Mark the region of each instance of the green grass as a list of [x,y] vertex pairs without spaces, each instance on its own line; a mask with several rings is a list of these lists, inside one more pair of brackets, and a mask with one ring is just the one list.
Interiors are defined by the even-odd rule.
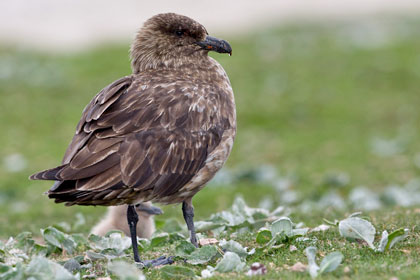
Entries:
[[[343,171],[351,177],[350,185],[338,191],[346,194],[355,186],[363,185],[377,192],[391,184],[404,184],[420,175],[420,167],[414,163],[420,152],[420,89],[419,85],[420,75],[420,21],[405,19],[390,19],[367,22],[294,26],[265,30],[237,38],[226,36],[233,48],[233,57],[215,55],[230,76],[236,98],[238,117],[238,133],[234,148],[227,164],[228,168],[245,168],[268,164],[274,165],[280,174],[286,174],[296,179],[292,188],[300,194],[301,200],[317,198],[332,190],[324,184],[326,175]],[[58,165],[72,135],[83,108],[100,89],[122,76],[130,74],[127,45],[107,46],[76,54],[44,54],[4,47],[0,48],[0,120],[2,132],[0,136],[0,158],[6,158],[9,154],[20,153],[27,161],[27,166],[19,172],[8,172],[4,162],[0,174],[0,238],[5,239],[22,231],[30,231],[39,236],[39,229],[63,221],[71,222],[78,211],[86,215],[87,223],[80,231],[87,234],[90,228],[105,211],[103,207],[67,207],[56,205],[42,194],[50,185],[46,182],[28,181],[27,177],[34,172]],[[333,249],[340,249],[345,256],[343,265],[325,278],[342,278],[381,279],[396,276],[400,279],[414,279],[420,272],[416,265],[419,260],[418,232],[414,231],[407,241],[383,255],[378,255],[359,245],[344,243],[336,231],[318,235],[318,250],[327,253]],[[241,194],[252,207],[269,195],[277,205],[280,200],[278,193],[269,185],[243,180],[236,184],[203,189],[194,199],[197,219],[202,219],[217,211],[229,208],[236,194]],[[368,214],[379,229],[415,228],[419,216],[414,208],[388,208]],[[249,258],[247,262],[273,262],[275,268],[270,270],[267,279],[277,278],[277,272],[285,279],[308,278],[307,274],[287,271],[282,265],[293,265],[296,261],[307,262],[301,247],[294,253],[282,250],[272,254]],[[292,210],[291,218],[312,227],[323,223],[322,218],[342,219],[345,212],[329,208],[305,213]],[[371,152],[371,144],[374,137],[402,140],[402,151],[384,158]],[[171,216],[181,220],[181,209],[178,205],[163,207],[166,213],[158,219],[164,220]],[[351,273],[344,275],[343,266],[350,266]],[[160,273],[151,271],[151,277],[158,277]],[[246,243],[248,236],[238,239]]]

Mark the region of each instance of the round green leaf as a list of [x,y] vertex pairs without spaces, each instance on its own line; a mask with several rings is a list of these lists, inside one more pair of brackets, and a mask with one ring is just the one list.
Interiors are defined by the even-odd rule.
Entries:
[[161,274],[164,279],[176,279],[189,278],[193,278],[196,276],[195,275],[194,271],[189,268],[182,266],[174,266],[170,265],[172,266],[163,266],[160,270]]

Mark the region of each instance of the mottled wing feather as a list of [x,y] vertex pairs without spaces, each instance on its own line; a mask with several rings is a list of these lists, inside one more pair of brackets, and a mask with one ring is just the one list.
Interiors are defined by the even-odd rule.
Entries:
[[93,120],[94,119],[98,119],[101,115],[124,91],[127,88],[131,85],[133,79],[132,76],[126,76],[114,82],[105,88],[95,96],[95,97],[88,105],[84,110],[82,116],[81,120],[78,125],[76,131],[80,132],[84,124]]
[[61,180],[59,179],[61,178],[57,177],[57,173],[61,171],[66,165],[62,165],[60,166],[46,170],[36,173],[30,176],[30,179],[33,180]]
[[102,160],[96,163],[86,167],[82,168],[78,168],[72,167],[68,165],[61,170],[56,176],[61,180],[71,180],[82,179],[94,176],[101,173],[106,170],[120,163],[120,158],[117,153],[113,153]]
[[90,190],[91,191],[101,191],[116,185],[121,182],[121,174],[119,165],[116,165],[102,172],[91,178],[77,180],[76,187],[77,190],[84,191]]
[[[132,187],[136,190],[142,190],[153,188],[153,196],[159,197],[169,195],[176,192],[183,186],[203,167],[208,154],[220,141],[220,137],[218,134],[210,133],[203,134],[199,133],[187,133],[179,129],[174,131],[168,131],[164,129],[156,129],[154,130],[144,131],[132,134],[122,143],[120,151],[121,157],[121,168],[122,180],[125,185]],[[209,141],[210,138],[219,138],[219,141]],[[209,146],[208,142],[213,142],[215,146]]]
[[89,145],[84,146],[73,158],[68,166],[73,169],[81,169],[89,167],[106,160],[110,156],[115,153],[119,151],[120,146],[119,142],[113,145],[102,149],[98,149],[95,147],[93,147],[94,150],[89,149]]
[[[133,76],[126,76],[114,82],[100,91],[86,107],[83,111],[82,116],[76,128],[76,133],[73,138],[66,151],[62,161],[63,164],[69,163],[74,156],[86,143],[91,138],[92,134],[98,127],[93,127],[94,124],[91,123],[92,119],[97,119],[122,95],[133,82]],[[93,115],[96,118],[92,118]]]

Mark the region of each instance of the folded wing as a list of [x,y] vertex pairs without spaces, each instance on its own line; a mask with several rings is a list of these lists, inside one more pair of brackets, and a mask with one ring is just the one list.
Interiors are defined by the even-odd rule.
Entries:
[[[194,95],[188,94],[188,89],[185,84],[181,86],[175,83],[150,86],[146,80],[135,80],[132,75],[118,80],[101,91],[87,106],[77,127],[75,135],[66,152],[61,166],[32,175],[30,179],[53,180],[57,181],[48,192],[49,198],[54,198],[56,202],[65,202],[69,205],[75,204],[92,205],[110,205],[130,203],[143,194],[155,198],[167,196],[175,193],[191,180],[194,176],[205,164],[208,154],[219,144],[226,125],[224,119],[205,109],[195,110],[201,100],[194,99]],[[210,107],[217,108],[213,103]]]

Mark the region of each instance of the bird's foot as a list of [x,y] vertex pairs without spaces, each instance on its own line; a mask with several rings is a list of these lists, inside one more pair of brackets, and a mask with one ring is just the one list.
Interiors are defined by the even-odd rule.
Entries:
[[190,242],[197,248],[199,247],[195,234],[190,238]]
[[166,265],[174,263],[173,257],[172,256],[166,257],[164,256],[159,257],[159,258],[151,260],[143,260],[137,264],[141,264],[144,267],[154,267],[162,265]]

